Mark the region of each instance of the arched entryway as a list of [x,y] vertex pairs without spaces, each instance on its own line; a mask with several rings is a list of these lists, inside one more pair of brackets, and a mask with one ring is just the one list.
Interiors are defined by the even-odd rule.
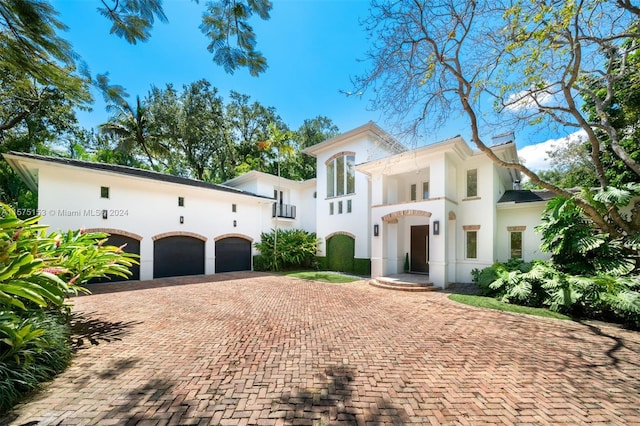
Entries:
[[326,246],[327,268],[332,271],[349,272],[354,272],[355,244],[355,235],[345,232],[339,232],[329,235],[326,239]]
[[154,237],[153,277],[156,278],[204,274],[205,270],[205,244],[206,238],[197,234],[187,233],[180,232],[164,234]]
[[[386,226],[392,226],[387,234],[390,239],[386,242],[385,255],[391,265],[391,270],[425,274],[429,273],[429,266],[430,252],[429,241],[431,232],[429,222],[432,215],[430,212],[419,210],[410,210],[406,209],[388,213],[380,218]],[[404,261],[408,257],[408,262]]]

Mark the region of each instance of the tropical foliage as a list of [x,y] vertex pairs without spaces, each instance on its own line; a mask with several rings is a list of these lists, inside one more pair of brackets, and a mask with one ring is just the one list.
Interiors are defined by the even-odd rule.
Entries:
[[47,226],[39,223],[40,218],[19,219],[9,206],[0,203],[0,410],[5,410],[24,394],[36,388],[41,381],[46,380],[65,367],[70,357],[66,316],[68,311],[67,296],[87,291],[84,286],[90,279],[112,275],[126,277],[130,275],[129,268],[137,262],[134,255],[122,252],[122,248],[105,245],[107,235],[103,233],[88,233],[81,230],[64,233],[47,233]]
[[[564,272],[575,274],[612,274],[620,276],[628,274],[637,269],[639,265],[640,233],[612,238],[609,234],[603,233],[572,199],[556,198],[548,203],[542,218],[542,223],[535,228],[542,236],[541,250],[551,253],[553,261]],[[605,210],[608,205],[628,206],[632,197],[640,195],[640,184],[625,184],[623,189],[610,188],[606,191],[598,192],[590,202],[599,209]]]
[[506,263],[497,263],[480,271],[474,271],[474,281],[477,282],[484,295],[495,297],[504,302],[536,307],[546,307],[552,310],[574,316],[608,320],[620,322],[636,328],[640,328],[640,276],[616,276],[608,274],[584,275],[574,275],[563,272],[552,262],[537,261],[530,263],[513,261]]
[[315,233],[310,233],[306,231],[298,229],[275,229],[268,233],[261,234],[260,242],[254,244],[256,248],[260,251],[260,255],[256,263],[257,269],[275,271],[294,268],[308,268],[312,266],[315,258],[319,241]]

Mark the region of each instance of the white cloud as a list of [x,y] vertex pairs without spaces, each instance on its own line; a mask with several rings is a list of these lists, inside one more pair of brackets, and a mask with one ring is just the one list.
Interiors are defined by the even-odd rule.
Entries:
[[536,144],[527,146],[519,150],[518,151],[518,155],[521,160],[523,160],[525,166],[534,171],[545,170],[550,168],[547,152],[553,150],[558,145],[563,145],[571,142],[584,141],[586,138],[586,134],[583,130],[579,130],[562,138],[552,139]]
[[538,108],[538,105],[549,105],[554,98],[554,95],[549,88],[539,90],[525,90],[510,95],[506,101],[505,106],[505,110],[515,113],[530,110],[534,110]]

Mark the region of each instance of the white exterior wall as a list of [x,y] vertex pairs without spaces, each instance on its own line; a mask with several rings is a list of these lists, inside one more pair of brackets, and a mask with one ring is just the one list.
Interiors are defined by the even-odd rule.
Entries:
[[[483,155],[475,155],[459,166],[457,175],[459,204],[457,209],[456,230],[456,282],[472,282],[471,270],[476,269],[481,269],[494,263],[495,214],[496,208],[495,179],[493,163]],[[479,226],[477,233],[477,258],[473,259],[466,258],[466,235],[465,226]],[[477,169],[478,197],[467,197],[467,171],[471,169]]]
[[[40,212],[45,212],[42,222],[49,225],[54,230],[105,228],[120,230],[141,236],[140,247],[140,278],[144,280],[153,278],[153,237],[163,233],[178,232],[194,233],[205,237],[205,274],[214,273],[215,261],[214,238],[227,234],[238,234],[248,237],[254,242],[259,239],[263,224],[257,213],[265,201],[251,196],[146,179],[125,175],[53,164],[42,164],[39,168],[38,204]],[[109,199],[100,198],[100,186],[109,187]],[[105,208],[110,216],[105,221],[99,212]],[[178,207],[178,197],[185,197],[185,207]],[[232,204],[236,204],[236,213],[232,212]],[[180,215],[185,219],[182,225],[179,221]]]
[[546,206],[546,202],[534,202],[536,203],[504,204],[499,205],[497,209],[497,221],[496,246],[497,250],[496,261],[505,262],[510,259],[510,234],[508,227],[524,227],[523,234],[523,261],[530,261],[538,259],[546,260],[550,259],[550,254],[545,252],[540,251],[541,235],[535,231],[535,227],[541,223],[540,218]]
[[[336,232],[347,232],[355,236],[355,258],[370,258],[370,230],[371,226],[370,217],[369,182],[367,176],[357,171],[355,173],[355,194],[327,198],[327,184],[326,161],[336,154],[342,152],[355,152],[355,164],[361,163],[378,159],[391,154],[385,146],[373,138],[360,136],[332,145],[322,152],[317,154],[317,197],[316,204],[317,234],[323,241],[319,250],[319,255],[326,256],[326,237]],[[346,213],[346,203],[348,199],[352,200],[352,213]],[[343,201],[343,213],[338,215],[338,201]],[[334,202],[334,214],[330,215],[329,203]]]
[[276,189],[282,193],[283,204],[296,206],[296,219],[282,218],[272,218],[272,205],[276,200],[262,206],[261,220],[264,225],[263,232],[268,232],[277,225],[279,229],[302,229],[312,233],[316,231],[316,208],[314,195],[315,191],[315,179],[302,182],[294,181],[284,178],[279,178],[266,173],[249,174],[247,178],[241,177],[228,182],[227,185],[239,189],[251,192],[264,197],[272,198]]

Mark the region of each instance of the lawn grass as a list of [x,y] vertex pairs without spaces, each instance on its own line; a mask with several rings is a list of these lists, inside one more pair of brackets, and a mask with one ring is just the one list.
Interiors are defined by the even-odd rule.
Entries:
[[501,311],[519,313],[563,320],[572,320],[572,318],[563,314],[543,308],[536,308],[517,305],[502,302],[490,297],[479,296],[475,295],[455,294],[451,294],[448,298],[457,302],[473,306],[492,309]]
[[324,282],[333,283],[343,283],[352,282],[360,280],[360,278],[355,277],[341,274],[336,272],[316,271],[294,271],[284,273],[284,275],[290,277]]

